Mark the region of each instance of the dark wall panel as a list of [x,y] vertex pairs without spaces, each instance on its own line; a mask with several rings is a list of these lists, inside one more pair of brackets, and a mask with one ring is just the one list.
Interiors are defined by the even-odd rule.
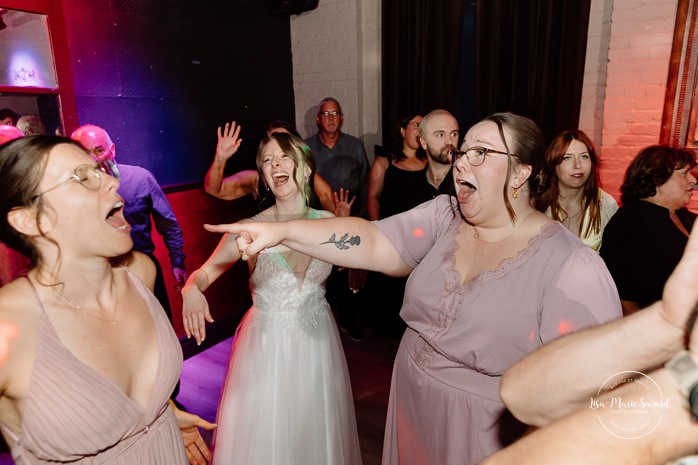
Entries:
[[117,161],[140,165],[152,170],[161,184],[168,185],[202,180],[215,150],[217,126],[234,119],[243,126],[244,143],[232,169],[253,166],[253,156],[266,124],[275,119],[294,120],[290,28],[288,16],[272,16],[264,2],[253,0],[182,2],[167,0],[112,0],[106,1],[73,0],[64,3],[80,124],[92,123],[106,128],[117,145]]

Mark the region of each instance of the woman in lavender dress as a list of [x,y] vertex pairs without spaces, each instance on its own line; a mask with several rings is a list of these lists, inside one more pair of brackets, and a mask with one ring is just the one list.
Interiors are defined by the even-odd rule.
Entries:
[[244,259],[255,256],[262,250],[278,243],[337,265],[373,270],[396,276],[409,276],[401,316],[408,325],[395,361],[384,445],[383,464],[475,464],[522,435],[525,427],[511,418],[498,395],[501,373],[525,355],[560,335],[617,318],[622,314],[616,288],[600,257],[560,224],[534,209],[531,200],[536,191],[545,148],[538,127],[527,118],[504,112],[488,117],[468,130],[460,151],[452,151],[453,173],[457,197],[442,196],[402,214],[372,223],[356,218],[336,218],[313,221],[295,221],[280,225],[269,223],[222,225],[212,229],[239,234],[238,243]]

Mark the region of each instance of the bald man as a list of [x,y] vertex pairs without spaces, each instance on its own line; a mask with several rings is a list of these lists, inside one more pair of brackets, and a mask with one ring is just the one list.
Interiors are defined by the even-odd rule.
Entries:
[[172,321],[171,310],[161,266],[154,255],[155,247],[151,235],[153,223],[156,229],[162,236],[169,253],[173,276],[179,287],[183,285],[188,276],[184,264],[185,255],[183,251],[183,234],[169,202],[152,174],[142,167],[120,164],[115,163],[116,148],[109,135],[103,128],[93,125],[84,125],[73,132],[71,138],[81,143],[99,165],[108,173],[118,178],[121,182],[118,192],[124,199],[124,216],[132,227],[131,234],[134,244],[133,249],[148,254],[157,266],[157,273],[154,293]]

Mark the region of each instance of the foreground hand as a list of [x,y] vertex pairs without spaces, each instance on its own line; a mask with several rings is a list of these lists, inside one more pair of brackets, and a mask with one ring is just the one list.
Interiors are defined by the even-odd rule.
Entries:
[[204,224],[204,228],[209,231],[213,232],[235,234],[238,236],[236,240],[241,257],[245,261],[256,256],[264,249],[280,244],[285,239],[284,228],[288,227],[286,223],[262,222],[248,222],[242,223],[215,225]]
[[207,445],[201,436],[198,428],[202,428],[209,431],[215,429],[217,425],[209,422],[196,415],[180,410],[170,401],[171,407],[175,413],[183,440],[189,462],[192,465],[205,465],[213,458]]
[[241,144],[242,139],[239,139],[239,134],[242,126],[237,126],[234,121],[231,123],[226,123],[225,127],[222,131],[221,127],[218,128],[218,142],[216,150],[216,158],[222,161],[228,160],[232,155],[236,153]]
[[[659,311],[666,321],[683,331],[688,320],[698,301],[698,265],[698,228],[694,227],[690,236],[682,258],[669,278],[665,286]],[[691,341],[690,348],[694,353],[698,353],[698,327],[694,326],[690,335]]]
[[182,315],[182,319],[187,338],[194,337],[198,346],[205,340],[206,332],[206,321],[212,323],[213,321],[207,301],[203,294],[196,285],[191,285],[186,287],[182,291],[183,304]]
[[698,298],[698,282],[695,278],[698,273],[698,228],[694,228],[690,236],[682,258],[672,274],[667,281],[663,293],[661,312],[667,321],[673,325],[683,329],[684,325]]
[[350,216],[351,208],[357,196],[353,196],[349,202],[349,191],[342,188],[340,188],[339,194],[336,192],[333,193],[335,207],[333,212],[335,216],[342,217],[346,217]]

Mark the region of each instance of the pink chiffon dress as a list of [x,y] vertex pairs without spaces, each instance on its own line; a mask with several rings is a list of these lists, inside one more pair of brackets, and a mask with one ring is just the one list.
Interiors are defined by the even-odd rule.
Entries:
[[133,401],[120,389],[109,380],[76,358],[62,342],[44,311],[42,306],[36,357],[23,414],[22,429],[17,437],[4,424],[0,426],[14,441],[11,452],[16,465],[34,464],[117,465],[184,465],[189,464],[177,421],[168,401],[180,375],[182,364],[182,351],[178,340],[159,302],[137,277],[128,272],[130,278],[146,301],[157,332],[159,351],[157,374],[150,401],[145,409]]

